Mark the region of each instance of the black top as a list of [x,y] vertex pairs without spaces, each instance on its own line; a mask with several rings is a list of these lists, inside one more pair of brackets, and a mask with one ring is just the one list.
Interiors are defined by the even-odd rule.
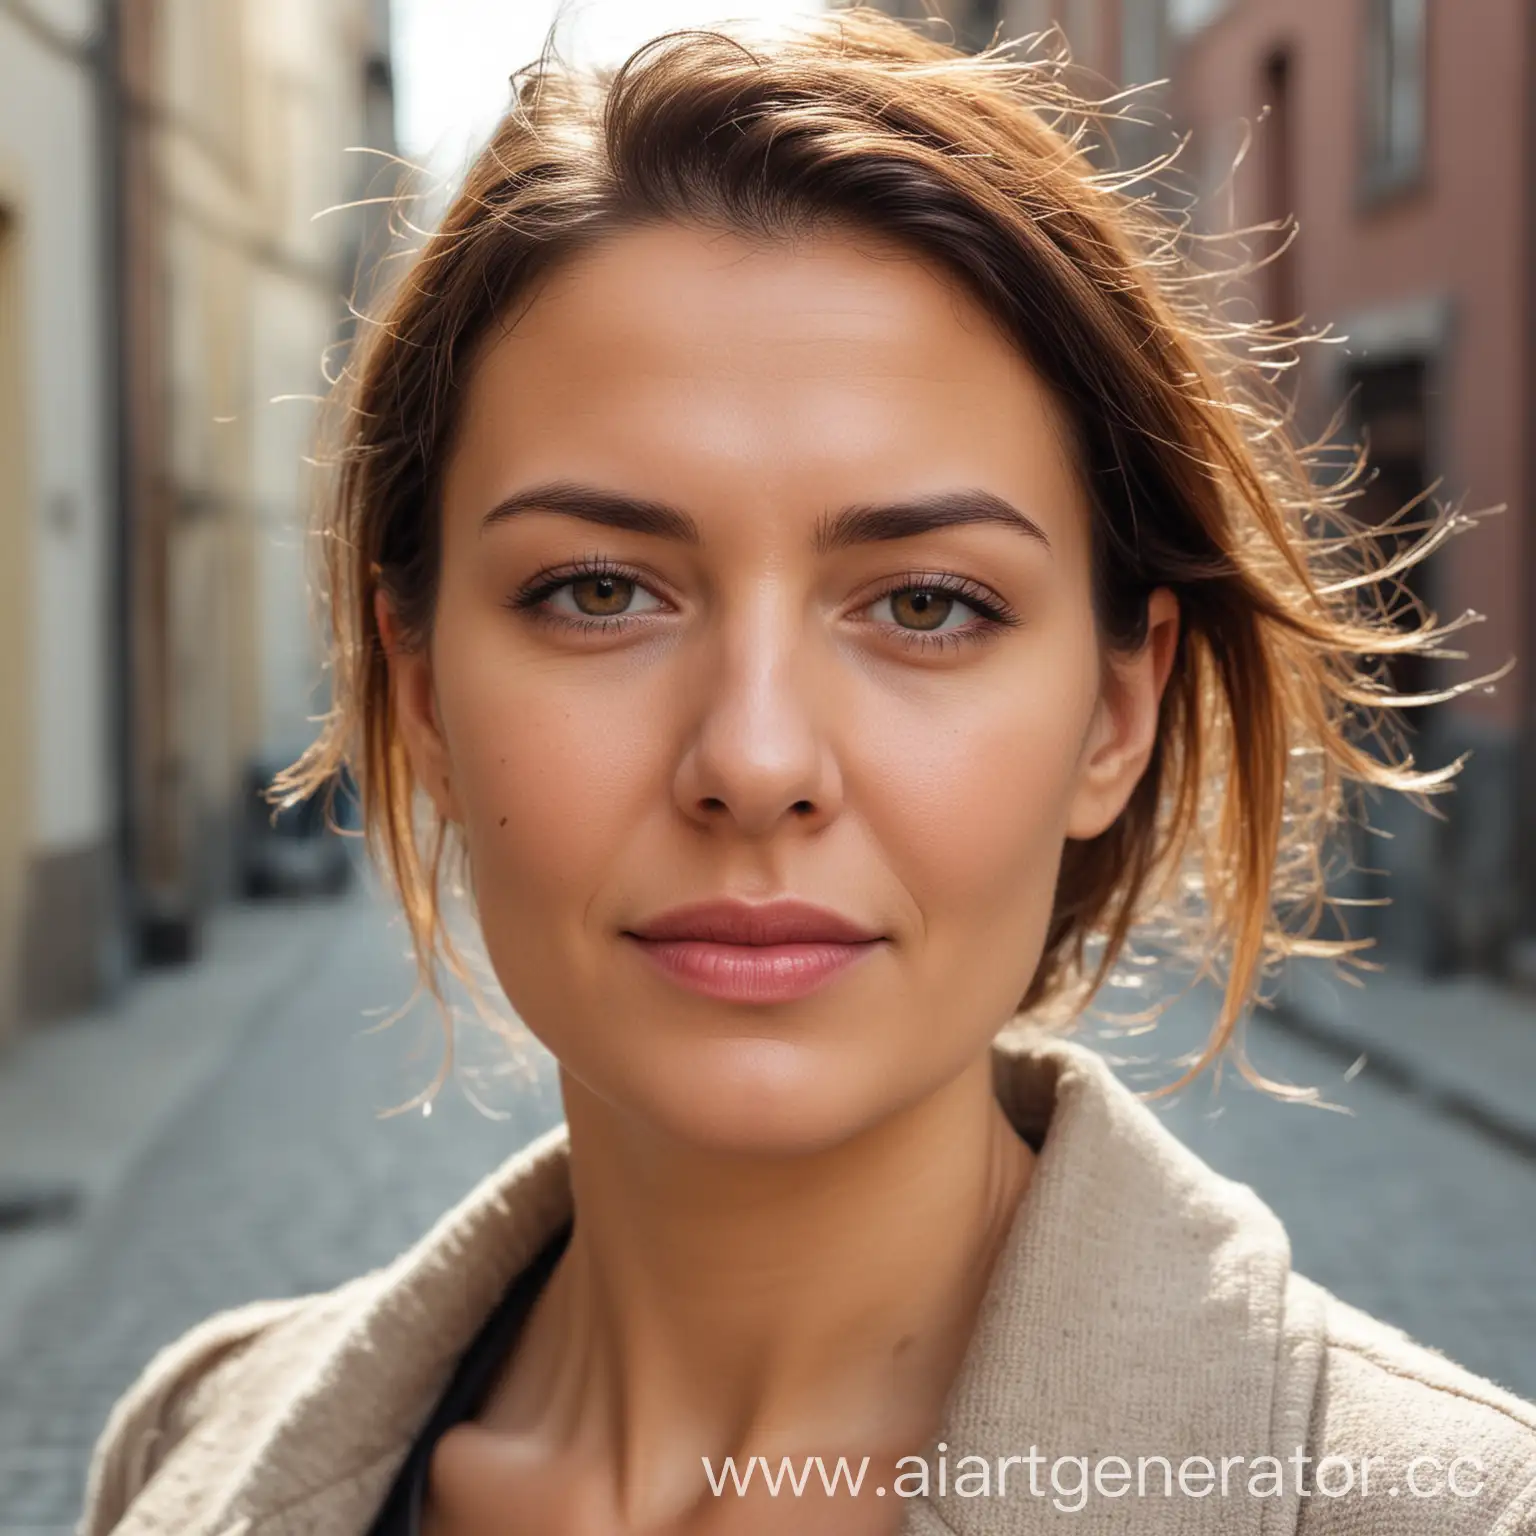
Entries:
[[534,1260],[515,1278],[464,1353],[444,1393],[411,1448],[367,1536],[418,1536],[431,1456],[440,1437],[450,1428],[472,1418],[481,1408],[499,1371],[511,1353],[533,1304],[568,1243],[572,1227],[568,1222],[552,1237]]

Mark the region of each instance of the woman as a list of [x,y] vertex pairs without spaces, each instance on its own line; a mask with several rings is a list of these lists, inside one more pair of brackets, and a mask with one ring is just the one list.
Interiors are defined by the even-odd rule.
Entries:
[[1386,693],[1365,658],[1437,643],[1445,628],[1400,629],[1370,604],[1372,553],[1285,443],[1249,351],[1177,282],[1165,234],[1092,168],[1070,133],[1076,103],[1048,63],[962,56],[871,13],[843,13],[798,38],[754,48],[707,32],[661,38],[606,81],[539,66],[350,366],[341,472],[324,531],[338,707],[293,787],[356,765],[369,827],[402,896],[428,986],[459,959],[442,927],[439,884],[462,853],[489,961],[514,1010],[559,1062],[567,1125],[513,1157],[408,1254],[334,1291],[218,1315],[161,1354],[118,1406],[95,1455],[84,1532],[1025,1532],[1072,1520],[1079,1531],[1517,1532],[1536,1528],[1536,1410],[1294,1275],[1277,1218],[1188,1153],[1093,1051],[1040,1026],[1078,1013],[1139,931],[1225,974],[1219,1027],[1184,1082],[1225,1050],[1271,959],[1309,944],[1321,907],[1320,851],[1350,780],[1425,793],[1444,781],[1359,746]]

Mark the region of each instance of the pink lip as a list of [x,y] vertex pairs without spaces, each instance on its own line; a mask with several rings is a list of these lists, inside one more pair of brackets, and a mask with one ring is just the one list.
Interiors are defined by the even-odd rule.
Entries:
[[760,904],[719,900],[675,909],[625,932],[648,958],[676,982],[700,994],[720,1000],[763,1003],[788,1001],[808,995],[875,949],[884,936],[833,911],[795,900],[782,900]]

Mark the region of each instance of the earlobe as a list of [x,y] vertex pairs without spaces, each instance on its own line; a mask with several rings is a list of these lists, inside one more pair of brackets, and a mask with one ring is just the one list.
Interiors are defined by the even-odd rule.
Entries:
[[439,815],[449,821],[461,821],[449,756],[436,699],[429,647],[402,644],[398,620],[384,593],[377,592],[373,603],[379,636],[387,658],[395,720],[415,778],[430,797]]

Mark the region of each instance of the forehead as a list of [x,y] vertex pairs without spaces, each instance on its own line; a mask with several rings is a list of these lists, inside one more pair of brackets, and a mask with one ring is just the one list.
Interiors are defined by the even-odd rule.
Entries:
[[629,491],[710,504],[725,483],[750,497],[778,496],[814,516],[830,498],[861,499],[973,484],[1039,504],[1040,521],[1063,517],[1079,497],[1062,415],[1035,371],[956,280],[899,248],[863,237],[828,235],[792,244],[753,244],[735,235],[666,224],[619,234],[557,268],[484,344],[470,380],[448,487],[487,507],[522,484],[577,474]]

